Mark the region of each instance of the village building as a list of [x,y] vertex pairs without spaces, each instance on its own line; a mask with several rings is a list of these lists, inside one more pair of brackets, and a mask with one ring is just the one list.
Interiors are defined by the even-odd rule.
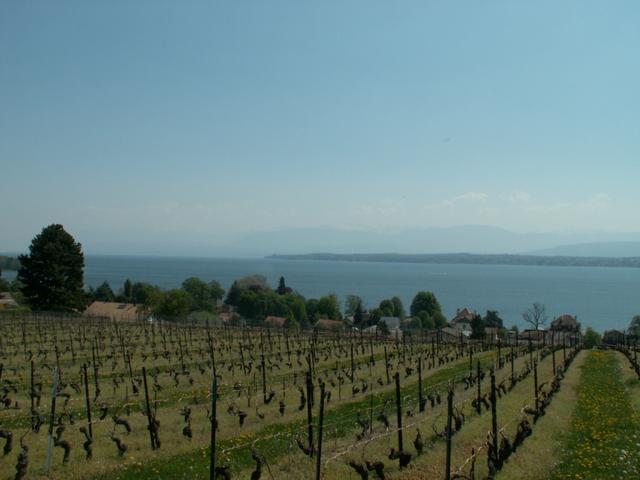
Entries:
[[450,327],[442,327],[444,328],[429,331],[421,336],[424,342],[428,342],[449,343],[449,344],[453,343],[458,344],[462,342],[467,342],[467,337],[461,332],[463,331]]
[[401,322],[400,318],[398,317],[384,316],[380,318],[379,323],[384,322],[391,333],[392,332],[396,330],[400,330]]
[[545,330],[527,329],[523,331],[518,335],[518,342],[525,341],[529,341],[543,343],[545,342],[548,332]]
[[551,323],[547,337],[547,343],[558,345],[567,344],[569,345],[578,340],[580,333],[581,326],[576,317],[568,314],[564,314],[559,316],[554,320]]
[[472,331],[471,323],[475,315],[476,314],[466,307],[462,309],[458,309],[456,314],[450,322],[450,326],[455,329],[460,331],[466,336],[470,336]]
[[7,310],[14,309],[19,307],[19,305],[12,296],[10,292],[0,292],[0,310]]
[[492,344],[497,343],[499,336],[499,328],[497,327],[485,327],[485,341]]
[[602,339],[603,343],[607,345],[621,345],[625,343],[625,339],[626,337],[624,333],[618,330],[612,329],[614,330],[608,330],[604,332]]
[[266,327],[277,328],[283,328],[285,324],[286,320],[284,317],[274,316],[267,316],[264,323]]
[[145,320],[153,320],[148,311],[140,308],[136,304],[113,302],[109,302],[95,301],[87,307],[83,313],[85,317],[106,319],[118,322],[131,322]]
[[313,328],[316,330],[331,331],[338,331],[343,329],[345,325],[342,321],[331,320],[327,319],[320,319],[314,324]]
[[556,331],[573,332],[575,333],[580,331],[580,324],[574,316],[567,314],[563,314],[558,317],[553,321],[551,322],[550,331]]

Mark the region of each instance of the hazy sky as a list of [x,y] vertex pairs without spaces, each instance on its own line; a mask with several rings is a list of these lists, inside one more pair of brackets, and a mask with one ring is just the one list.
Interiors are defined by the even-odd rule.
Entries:
[[92,251],[109,251],[110,245],[145,244],[174,253],[184,237],[215,246],[246,232],[293,227],[323,226],[396,230],[409,227],[488,224],[520,231],[638,231],[640,195],[640,1],[371,1],[105,1],[4,1],[0,10],[0,251],[22,249],[46,223],[62,223]]

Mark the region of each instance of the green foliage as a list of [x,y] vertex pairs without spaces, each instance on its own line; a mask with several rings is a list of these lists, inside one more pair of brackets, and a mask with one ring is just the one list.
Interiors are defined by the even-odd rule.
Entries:
[[363,328],[364,326],[364,313],[361,300],[357,304],[353,313],[353,322],[355,326],[359,328]]
[[225,303],[229,305],[238,306],[240,299],[240,297],[244,291],[249,290],[256,292],[268,289],[268,285],[265,277],[261,275],[252,275],[234,281],[228,292],[225,301]]
[[404,306],[400,298],[396,296],[395,296],[391,298],[391,301],[393,305],[393,316],[397,317],[401,319],[404,319],[406,315],[405,311]]
[[481,339],[485,337],[485,325],[483,319],[477,314],[472,317],[471,323],[471,327],[472,331],[471,334],[471,338],[476,339]]
[[428,316],[432,316],[436,313],[441,313],[441,307],[435,296],[432,292],[422,291],[417,293],[413,300],[411,304],[410,310],[411,316],[415,316],[422,311],[427,312]]
[[389,299],[385,299],[380,302],[379,307],[380,312],[381,310],[382,316],[394,317],[394,304]]
[[422,319],[419,317],[413,317],[406,326],[406,329],[411,330],[420,330],[424,328],[423,325]]
[[405,318],[405,312],[404,307],[400,298],[395,296],[390,299],[385,299],[381,301],[378,308],[381,316],[397,317],[401,319]]
[[11,283],[1,278],[0,279],[0,292],[4,292],[12,290],[11,289]]
[[356,295],[347,295],[345,302],[345,315],[350,316],[355,315],[356,311],[359,307],[362,312],[364,304],[362,298]]
[[293,318],[298,324],[298,326],[302,326],[302,328],[310,328],[310,324],[308,321],[305,300],[301,295],[291,293],[284,296],[284,299],[288,306],[291,314]]
[[638,336],[640,337],[640,315],[635,315],[632,319],[629,326],[629,332],[628,330],[629,335],[633,335]]
[[[341,320],[342,318],[338,301],[337,296],[334,294],[324,296],[320,297],[317,301],[317,305],[314,304],[315,311],[313,313],[318,315],[321,318],[325,318],[333,320]],[[307,303],[307,310],[309,310],[309,306]]]
[[300,326],[299,322],[296,319],[292,313],[290,313],[286,318],[284,325],[284,329],[295,331],[299,330]]
[[442,328],[446,326],[447,324],[447,320],[443,313],[439,311],[436,311],[432,316],[435,328]]
[[377,325],[383,315],[382,311],[378,308],[375,308],[369,311],[369,325]]
[[217,281],[214,281],[207,283],[196,277],[191,277],[182,282],[182,289],[189,293],[193,301],[191,308],[193,310],[200,310],[212,312],[215,310],[217,300],[221,299],[224,294],[224,290]]
[[293,291],[292,289],[286,286],[285,280],[283,276],[281,276],[279,280],[279,283],[277,288],[276,291],[279,295],[285,295],[289,293],[292,293]]
[[483,320],[486,327],[503,328],[503,320],[499,316],[498,312],[493,310],[487,310],[487,311]]
[[129,303],[132,301],[133,292],[132,291],[133,286],[131,281],[127,278],[125,282],[124,281],[123,292],[124,302]]
[[162,293],[159,287],[150,285],[149,283],[137,282],[132,285],[132,300],[134,304],[153,310],[160,300],[162,295]]
[[433,318],[428,312],[423,310],[418,313],[414,318],[416,318],[420,320],[422,328],[426,329],[427,330],[431,330],[435,329],[435,322]]
[[600,334],[592,328],[588,327],[584,335],[584,343],[586,348],[593,348],[598,346],[602,343],[602,338]]
[[113,291],[107,281],[104,281],[98,288],[91,292],[94,300],[98,301],[107,302],[111,302],[115,301],[115,295]]
[[162,293],[155,309],[155,313],[163,318],[175,320],[185,320],[190,311],[193,300],[189,294],[189,293],[182,289],[173,289]]
[[86,298],[83,290],[84,284],[83,274],[84,264],[84,259],[80,244],[57,223],[44,228],[31,242],[28,255],[21,255],[19,259],[21,266],[17,278],[23,284],[22,291],[28,304],[35,310],[60,311],[71,311],[84,309],[86,302]]

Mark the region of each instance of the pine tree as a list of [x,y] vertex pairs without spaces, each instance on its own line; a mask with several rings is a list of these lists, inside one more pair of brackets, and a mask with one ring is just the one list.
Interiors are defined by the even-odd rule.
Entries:
[[19,257],[21,265],[17,279],[23,284],[22,291],[27,302],[33,309],[47,311],[71,311],[83,309],[86,304],[86,298],[83,290],[84,284],[83,277],[84,259],[80,244],[59,224],[52,224],[45,228],[33,239],[29,248],[30,253]]

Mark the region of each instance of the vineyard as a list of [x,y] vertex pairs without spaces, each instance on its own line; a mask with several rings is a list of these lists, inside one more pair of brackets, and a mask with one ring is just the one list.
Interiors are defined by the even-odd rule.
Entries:
[[443,343],[436,331],[429,335],[377,337],[356,332],[292,333],[281,329],[217,328],[200,325],[110,322],[69,317],[29,316],[4,317],[0,326],[0,449],[0,479],[41,478],[214,478],[236,478],[363,478],[424,478],[494,478],[526,442],[560,389],[566,372],[580,347],[574,341],[552,346],[520,341],[510,345],[459,342]]

